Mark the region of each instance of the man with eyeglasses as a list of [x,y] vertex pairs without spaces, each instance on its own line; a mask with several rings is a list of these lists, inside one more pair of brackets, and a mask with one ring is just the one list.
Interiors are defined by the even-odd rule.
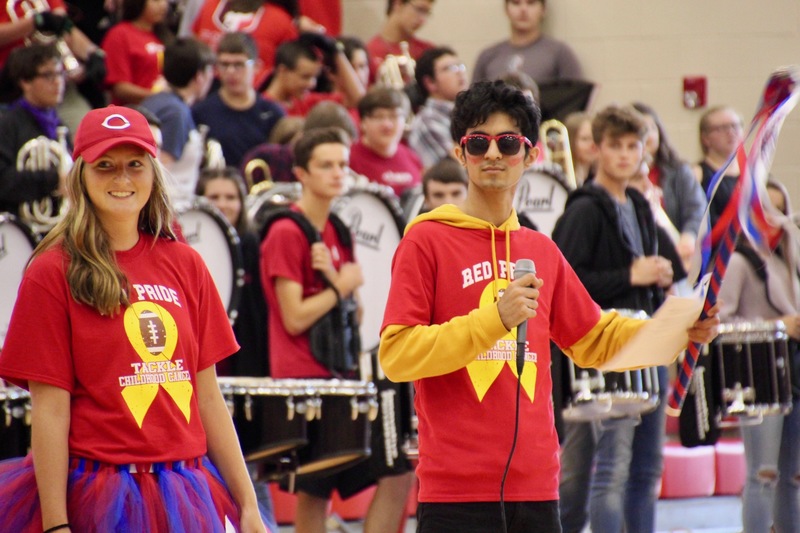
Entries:
[[366,45],[371,64],[371,71],[375,74],[387,55],[399,56],[404,54],[400,42],[407,42],[409,55],[415,60],[419,58],[424,51],[435,46],[433,43],[417,38],[416,33],[420,30],[432,13],[434,0],[387,0],[387,17],[380,31]]
[[360,120],[361,138],[351,146],[350,166],[353,171],[367,177],[370,181],[391,187],[397,196],[401,197],[404,192],[420,184],[423,167],[418,155],[413,150],[401,143],[410,106],[405,93],[388,87],[377,86],[370,89],[358,105]]
[[542,25],[546,10],[546,0],[505,0],[505,11],[509,20],[511,34],[509,39],[491,46],[480,53],[474,69],[472,81],[500,79],[510,72],[522,71],[538,83],[560,80],[579,80],[583,78],[581,66],[571,48],[566,44],[543,34]]
[[[583,367],[595,367],[610,358],[645,322],[601,312],[555,245],[547,236],[520,226],[512,203],[522,173],[536,160],[540,111],[521,91],[499,82],[478,82],[457,96],[451,126],[455,157],[470,177],[467,198],[461,207],[444,206],[417,218],[409,225],[393,259],[391,285],[382,328],[379,358],[384,372],[392,381],[414,381],[419,437],[418,533],[550,533],[560,531],[558,504],[558,442],[553,420],[550,368],[550,339]],[[717,319],[696,323],[689,336],[705,343],[714,335]],[[535,272],[514,275],[515,264],[522,258],[533,260]],[[521,323],[527,322],[527,336],[517,339]]]
[[[699,124],[699,137],[703,158],[694,168],[696,178],[700,181],[704,192],[707,191],[712,178],[718,169],[722,168],[730,157],[734,154],[744,135],[742,118],[734,109],[728,106],[717,106],[711,108],[702,115]],[[735,157],[729,166],[709,207],[710,220],[713,227],[723,212],[733,192],[740,173],[737,161]]]
[[408,140],[409,146],[417,152],[426,168],[451,155],[453,147],[453,143],[450,137],[450,116],[457,94],[468,87],[468,83],[465,66],[452,49],[447,47],[437,47],[425,51],[417,61],[415,75],[417,85],[421,95],[425,98],[425,102],[412,121]]
[[[52,198],[53,214],[58,212],[59,199],[65,192],[63,188],[66,174],[62,172],[60,166],[49,161],[43,168],[17,170],[18,153],[27,142],[41,136],[54,141],[58,141],[58,128],[64,124],[56,109],[63,99],[65,84],[65,75],[60,54],[54,45],[34,44],[14,49],[8,57],[6,68],[10,77],[22,94],[0,118],[0,211],[18,214],[23,203]],[[66,150],[67,157],[72,152],[70,148]]]
[[196,124],[206,124],[209,128],[208,136],[220,142],[227,165],[238,167],[244,155],[252,148],[265,142],[276,123],[286,114],[281,106],[264,98],[256,92],[253,86],[254,75],[259,68],[257,47],[251,36],[244,33],[239,32],[226,34],[218,44],[216,69],[221,85],[219,90],[193,106],[192,114]]

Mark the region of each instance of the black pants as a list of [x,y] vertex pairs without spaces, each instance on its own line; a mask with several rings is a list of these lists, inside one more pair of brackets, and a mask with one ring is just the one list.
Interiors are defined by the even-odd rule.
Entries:
[[[503,531],[501,523],[502,516],[499,502],[475,502],[473,503],[419,503],[417,510],[417,533],[499,533]],[[558,500],[554,501],[530,502],[505,502],[507,529],[507,533],[561,533]]]

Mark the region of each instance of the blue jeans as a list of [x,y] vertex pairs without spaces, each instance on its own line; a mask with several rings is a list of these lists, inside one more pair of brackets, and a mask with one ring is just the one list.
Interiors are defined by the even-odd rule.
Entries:
[[660,402],[656,411],[643,416],[639,425],[632,419],[622,419],[585,423],[566,423],[561,458],[561,479],[560,486],[561,522],[564,533],[578,533],[584,528],[588,514],[593,533],[618,533],[624,529],[627,533],[653,532],[655,524],[656,493],[663,466],[662,452],[664,437],[667,369],[659,366]]
[[743,494],[743,527],[749,533],[768,533],[772,525],[777,533],[800,532],[800,401],[794,400],[791,414],[784,416],[765,416],[761,424],[754,426],[743,426],[742,430],[747,468],[747,477]]

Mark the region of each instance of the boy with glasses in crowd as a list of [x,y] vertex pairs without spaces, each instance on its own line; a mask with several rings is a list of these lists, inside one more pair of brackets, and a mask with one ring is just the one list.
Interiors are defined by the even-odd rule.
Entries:
[[[54,164],[49,164],[44,168],[18,170],[17,165],[20,150],[27,142],[41,136],[53,141],[58,141],[58,129],[63,123],[56,109],[63,99],[65,84],[65,74],[60,54],[54,45],[34,44],[14,49],[9,56],[6,67],[10,77],[22,94],[0,118],[0,138],[4,140],[0,145],[0,211],[18,214],[21,206],[27,202],[50,199],[52,214],[56,214],[64,191],[65,170]],[[71,151],[67,148],[65,155],[69,157]]]
[[423,166],[416,152],[401,143],[410,106],[407,98],[402,91],[376,85],[358,104],[362,137],[351,147],[350,164],[352,170],[367,177],[370,181],[391,187],[398,198],[407,190],[420,184]]
[[400,42],[407,42],[409,55],[415,60],[419,58],[424,51],[434,47],[433,43],[417,38],[416,33],[420,30],[432,13],[434,0],[387,0],[387,17],[379,33],[374,36],[367,44],[367,50],[371,63],[373,74],[377,71],[387,55],[399,56],[404,54]]
[[465,66],[452,49],[447,47],[438,47],[424,51],[417,62],[415,74],[417,86],[425,104],[419,109],[412,122],[408,141],[410,147],[416,151],[426,168],[432,166],[440,160],[452,154],[453,143],[450,137],[450,117],[457,94],[468,87]]
[[285,115],[281,106],[260,96],[253,87],[254,76],[259,67],[259,63],[256,44],[250,36],[244,33],[229,33],[222,38],[217,49],[216,71],[221,84],[220,89],[192,107],[192,114],[196,124],[204,124],[209,127],[208,136],[220,142],[227,165],[238,167],[245,153],[255,146],[265,142],[276,123]]

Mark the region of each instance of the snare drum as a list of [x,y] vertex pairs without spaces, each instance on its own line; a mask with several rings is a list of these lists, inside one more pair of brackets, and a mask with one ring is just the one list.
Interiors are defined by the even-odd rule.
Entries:
[[784,324],[779,321],[760,321],[756,322],[739,322],[722,324],[714,344],[714,386],[723,416],[736,415],[745,417],[788,413],[792,407],[792,397],[787,336]]
[[[619,372],[601,372],[595,369],[585,369],[577,366],[568,358],[566,364],[566,377],[563,416],[566,421],[578,422],[616,418],[638,417],[654,411],[659,404],[660,385],[657,367],[647,367],[642,369]],[[641,311],[626,309],[615,309],[620,315],[635,318],[644,319],[648,318],[647,314]]]
[[523,173],[515,193],[513,205],[518,215],[523,215],[537,226],[538,231],[550,236],[559,217],[563,213],[568,195],[571,189],[561,169],[558,165],[546,163],[536,163]]
[[370,423],[377,418],[378,410],[377,392],[374,384],[368,382],[352,380],[329,380],[310,379],[306,380],[285,380],[306,388],[310,396],[310,410],[308,431],[309,443],[298,451],[299,464],[296,475],[328,475],[347,468],[369,456],[371,452],[370,445]]
[[28,452],[31,441],[31,406],[29,393],[25,390],[12,385],[5,385],[0,379],[0,406],[2,410],[0,414],[0,460],[16,457],[25,456]]
[[205,198],[196,197],[191,207],[178,213],[178,221],[187,243],[195,249],[203,259],[216,286],[222,301],[227,307],[227,312],[231,323],[235,322],[244,281],[244,266],[238,234],[225,217]]
[[308,443],[307,432],[308,419],[316,417],[314,398],[306,385],[298,380],[275,380],[268,378],[230,377],[218,377],[218,382],[233,419],[245,459],[249,462],[258,462],[268,458],[284,455],[288,452]]
[[364,307],[363,319],[360,329],[360,333],[363,351],[368,352],[377,348],[380,340],[380,329],[391,283],[391,264],[394,253],[402,237],[405,225],[402,212],[397,199],[389,187],[371,183],[354,186],[334,204],[333,210],[349,228],[354,237],[355,256],[362,269],[365,282],[359,290]]
[[38,237],[28,226],[15,216],[8,213],[0,213],[0,348],[4,344],[4,340],[7,333],[13,308],[16,301],[19,287],[28,261],[38,241]]

